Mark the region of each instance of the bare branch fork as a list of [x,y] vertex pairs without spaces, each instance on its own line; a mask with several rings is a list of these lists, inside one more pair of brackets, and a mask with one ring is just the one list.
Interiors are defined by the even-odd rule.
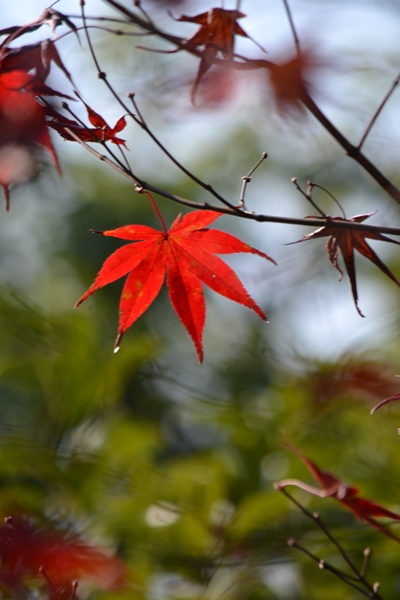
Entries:
[[309,511],[283,488],[278,488],[286,497],[300,509],[303,514],[313,521],[336,548],[343,558],[354,575],[351,575],[339,569],[322,559],[316,556],[297,542],[292,538],[288,538],[288,545],[300,551],[318,564],[319,568],[329,571],[345,583],[357,590],[365,596],[374,600],[383,600],[383,598],[379,593],[379,583],[370,584],[366,578],[368,568],[371,555],[371,549],[367,547],[364,551],[363,563],[361,569],[358,569],[347,553],[327,528],[320,517],[319,513],[312,513]]

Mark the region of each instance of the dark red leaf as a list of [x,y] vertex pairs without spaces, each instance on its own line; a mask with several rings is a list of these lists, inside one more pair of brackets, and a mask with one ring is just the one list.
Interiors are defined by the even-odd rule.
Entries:
[[322,498],[331,497],[338,501],[355,515],[358,520],[366,522],[386,535],[399,542],[400,539],[384,526],[380,523],[376,521],[373,517],[386,517],[400,521],[400,515],[391,511],[376,503],[358,496],[359,491],[357,488],[347,485],[334,475],[328,472],[321,471],[318,466],[301,453],[298,449],[291,445],[288,447],[297,454],[308,468],[316,482],[319,484],[321,489],[316,488],[296,479],[286,479],[276,483],[275,488],[281,489],[287,486],[293,485]]
[[54,62],[64,73],[72,83],[72,79],[70,73],[65,67],[58,53],[56,46],[52,40],[45,40],[34,44],[25,46],[18,48],[7,48],[1,58],[0,63],[1,70],[5,72],[17,70],[27,72],[34,71],[34,80],[44,82],[49,74],[52,62]]
[[[386,275],[400,287],[400,282],[379,258],[367,243],[365,238],[400,244],[400,242],[389,238],[379,233],[346,229],[335,225],[336,222],[342,222],[361,223],[371,216],[376,213],[357,215],[347,220],[340,217],[329,217],[330,224],[322,227],[298,240],[296,243],[322,237],[329,237],[327,244],[327,248],[329,259],[332,264],[340,274],[339,281],[342,279],[343,274],[338,261],[340,252],[341,252],[350,281],[354,302],[357,310],[360,316],[364,316],[358,306],[358,297],[355,266],[354,259],[354,250],[356,250],[372,262]],[[313,218],[322,218],[318,216]]]
[[76,136],[83,141],[93,143],[110,141],[115,144],[122,145],[127,149],[125,140],[116,137],[116,133],[122,130],[126,125],[125,117],[121,117],[117,122],[114,128],[110,128],[102,117],[86,104],[85,104],[90,122],[95,125],[95,129],[83,126],[77,122],[62,115],[50,106],[46,106],[45,110],[46,115],[52,119],[47,122],[48,126],[54,129],[65,139],[69,141],[77,141],[66,129],[70,129]]

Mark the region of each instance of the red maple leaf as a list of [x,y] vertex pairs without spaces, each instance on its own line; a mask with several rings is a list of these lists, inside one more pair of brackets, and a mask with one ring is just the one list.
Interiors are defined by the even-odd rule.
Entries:
[[[343,278],[343,273],[338,263],[339,253],[341,251],[350,282],[354,301],[357,311],[363,318],[364,316],[358,306],[358,297],[355,266],[354,259],[354,250],[356,250],[372,262],[387,276],[400,286],[400,282],[397,279],[366,242],[366,238],[400,244],[400,242],[389,238],[381,234],[367,231],[362,231],[352,230],[341,227],[337,227],[335,223],[342,222],[361,223],[376,213],[370,213],[355,216],[349,219],[345,219],[341,217],[327,217],[329,224],[324,226],[309,234],[304,236],[302,239],[291,243],[296,243],[322,237],[329,237],[327,244],[327,248],[329,259],[332,264],[340,274],[339,281]],[[326,217],[314,216],[312,218],[320,219]]]
[[338,501],[355,515],[358,520],[366,522],[386,535],[400,542],[400,538],[396,536],[380,523],[376,521],[373,517],[386,517],[400,521],[400,515],[391,511],[376,503],[358,496],[359,491],[357,488],[347,485],[336,476],[328,472],[321,471],[317,465],[309,459],[293,446],[289,444],[289,448],[299,456],[311,473],[314,479],[319,485],[321,489],[315,487],[296,479],[286,479],[276,483],[274,488],[279,489],[292,485],[300,488],[312,494],[322,498],[331,497]]
[[109,127],[105,120],[89,106],[85,104],[90,122],[95,126],[95,129],[82,126],[77,122],[64,116],[59,113],[48,104],[45,108],[46,115],[52,119],[46,124],[54,129],[65,139],[69,141],[77,141],[67,130],[67,128],[83,141],[93,143],[97,142],[110,141],[115,144],[122,145],[127,149],[125,141],[115,135],[126,127],[126,120],[124,116],[119,119],[113,129]]
[[230,234],[205,228],[221,216],[216,211],[200,210],[187,214],[183,218],[179,215],[168,232],[161,218],[163,232],[144,225],[129,225],[113,230],[96,233],[136,242],[118,249],[105,262],[92,285],[76,304],[77,307],[89,296],[98,289],[128,274],[121,298],[118,334],[115,346],[117,350],[122,336],[131,325],[146,311],[158,294],[166,277],[171,302],[180,320],[186,328],[194,343],[199,360],[203,361],[202,335],[205,322],[205,303],[202,286],[202,282],[218,293],[255,311],[263,320],[267,321],[267,317],[249,295],[233,270],[214,254],[226,254],[242,252],[257,254],[276,264],[272,258],[246,244]]
[[178,21],[191,22],[201,25],[196,33],[184,43],[184,47],[193,48],[204,47],[198,70],[191,94],[192,102],[194,100],[198,87],[202,78],[211,67],[214,59],[220,51],[226,59],[232,56],[234,48],[234,36],[239,35],[251,39],[236,21],[246,16],[246,15],[236,10],[228,10],[221,8],[213,8],[208,11],[191,17],[184,15],[177,19]]
[[56,589],[72,585],[73,581],[81,578],[91,580],[101,587],[109,589],[119,587],[125,576],[125,568],[123,564],[118,558],[108,556],[94,547],[86,545],[76,536],[67,535],[48,527],[42,528],[25,518],[7,517],[0,527],[0,583],[11,589],[25,580],[42,576]]
[[[0,149],[5,150],[2,154],[6,155],[16,148],[28,149],[34,143],[41,145],[49,152],[58,171],[60,172],[58,160],[48,132],[44,108],[37,101],[35,97],[37,93],[32,86],[35,78],[23,70],[14,70],[0,74]],[[9,199],[8,187],[13,181],[13,175],[14,169],[4,165],[2,160],[0,166],[0,184],[3,188],[6,196],[6,209],[9,209]]]

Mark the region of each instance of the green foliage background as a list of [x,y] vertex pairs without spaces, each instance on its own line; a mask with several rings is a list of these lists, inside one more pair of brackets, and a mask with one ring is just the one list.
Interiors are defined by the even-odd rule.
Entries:
[[[267,328],[241,307],[227,307],[228,302],[210,296],[205,338],[205,366],[198,366],[193,348],[164,293],[124,338],[119,354],[112,354],[121,282],[103,289],[76,311],[71,308],[93,279],[105,257],[119,245],[116,240],[92,237],[88,229],[102,230],[136,222],[159,226],[145,198],[137,196],[129,185],[94,162],[83,165],[71,157],[61,181],[48,169],[36,181],[13,195],[11,214],[1,218],[3,268],[0,290],[0,512],[4,515],[22,513],[72,528],[92,543],[116,551],[130,568],[127,589],[117,593],[89,590],[91,597],[136,599],[269,600],[350,600],[361,596],[285,543],[290,536],[318,557],[346,570],[337,552],[321,531],[273,487],[273,482],[289,476],[313,483],[301,460],[284,446],[289,440],[325,470],[332,471],[349,484],[360,487],[362,495],[400,512],[398,477],[400,462],[396,432],[399,411],[395,406],[369,417],[369,411],[395,382],[398,350],[398,290],[374,268],[358,262],[363,291],[382,296],[383,314],[372,315],[372,329],[349,331],[349,343],[338,347],[325,322],[320,325],[328,350],[320,358],[306,338],[316,339],[313,306],[300,328],[306,347],[291,339],[294,306],[314,296],[323,299],[328,313],[333,308],[324,291],[341,293],[350,306],[352,301],[346,281],[339,289],[324,255],[323,242],[282,250],[279,244],[299,238],[303,234],[266,225],[233,223],[223,217],[215,226],[231,230],[275,257],[280,251],[283,262],[281,279],[257,258],[237,263],[238,273],[272,321]],[[253,121],[243,108],[243,118],[231,120],[231,130],[192,163],[197,173],[217,182],[225,194],[237,195],[241,179],[265,148],[265,132],[269,130],[270,167],[249,192],[249,206],[280,214],[280,207],[302,216],[310,211],[290,188],[285,144],[291,131],[307,131],[308,124],[282,120],[257,131],[260,106]],[[366,546],[374,550],[368,579],[381,582],[382,596],[387,600],[399,598],[399,545],[354,518],[333,500],[313,498],[297,489],[293,495],[311,511],[318,511],[327,527],[359,566]],[[345,177],[337,178],[342,152],[315,134],[308,140],[310,159],[290,158],[299,179],[317,179],[358,213],[369,211],[372,183],[353,165],[345,165]],[[345,366],[366,362],[378,373],[375,390],[335,386]],[[152,184],[167,187],[176,194],[200,200],[204,194],[177,174],[157,177],[148,154]],[[399,217],[381,192],[373,189],[373,202],[381,207],[382,222]],[[400,273],[399,253],[391,249],[384,259],[396,275]],[[167,222],[174,219],[179,208],[160,199],[159,205]],[[166,57],[145,57],[144,64],[160,69]],[[315,144],[324,144],[324,156],[317,162],[312,160]],[[325,210],[337,210],[323,198]],[[115,54],[123,51],[116,41]]]

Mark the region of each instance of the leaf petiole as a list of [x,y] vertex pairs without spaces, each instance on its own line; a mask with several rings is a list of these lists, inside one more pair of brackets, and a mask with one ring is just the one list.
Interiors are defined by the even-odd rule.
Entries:
[[149,198],[153,208],[161,224],[163,232],[166,236],[168,235],[168,231],[167,231],[165,223],[161,214],[159,211],[154,199],[150,193],[142,187],[136,184],[135,189],[139,194],[146,194]]

